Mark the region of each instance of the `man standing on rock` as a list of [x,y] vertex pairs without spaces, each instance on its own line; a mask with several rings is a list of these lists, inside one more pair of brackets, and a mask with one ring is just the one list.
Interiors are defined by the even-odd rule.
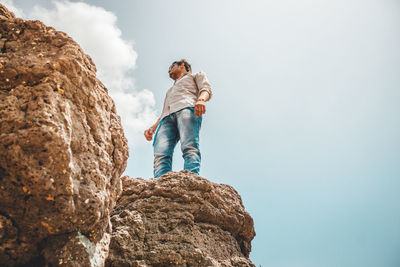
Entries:
[[192,172],[198,174],[200,170],[201,155],[199,148],[199,133],[202,120],[202,116],[206,110],[205,102],[211,98],[212,94],[210,85],[205,72],[199,72],[192,75],[191,66],[184,58],[183,60],[173,62],[168,71],[170,78],[174,80],[173,86],[167,91],[165,99],[162,113],[156,123],[144,132],[146,139],[151,141],[155,132],[153,145],[154,149],[154,177],[158,177],[172,170],[172,159],[174,148],[180,139],[184,162],[184,169]]

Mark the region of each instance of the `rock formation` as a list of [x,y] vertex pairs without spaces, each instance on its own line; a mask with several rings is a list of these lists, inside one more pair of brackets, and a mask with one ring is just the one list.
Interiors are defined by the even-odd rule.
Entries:
[[37,21],[27,21],[17,18],[0,3],[0,200],[0,266],[12,266],[24,264],[28,266],[102,266],[107,256],[111,230],[110,214],[121,190],[120,176],[125,169],[128,152],[127,144],[115,106],[105,87],[96,77],[96,68],[92,61],[69,36]]
[[248,258],[251,247],[251,241],[255,235],[253,221],[249,214],[245,211],[240,196],[231,186],[213,183],[195,174],[185,171],[177,173],[171,172],[157,179],[133,179],[126,176],[122,178],[123,182],[123,192],[114,210],[112,217],[113,230],[109,257],[106,262],[106,266],[112,267],[121,266],[254,266]]
[[244,208],[240,197],[231,186],[216,184],[189,172],[170,173],[159,178],[146,180],[123,177],[123,191],[120,177],[125,168],[128,155],[127,143],[113,102],[104,86],[96,77],[96,68],[92,61],[69,36],[37,21],[27,21],[17,18],[0,3],[0,266],[131,266],[253,266],[248,257],[251,249],[251,241],[255,235],[253,221]]

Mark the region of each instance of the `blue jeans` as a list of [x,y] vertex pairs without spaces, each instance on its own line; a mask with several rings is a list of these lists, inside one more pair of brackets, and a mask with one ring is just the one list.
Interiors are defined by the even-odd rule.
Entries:
[[174,148],[180,139],[181,145],[181,149],[183,154],[184,164],[184,169],[192,172],[198,174],[200,170],[201,156],[199,148],[199,133],[202,121],[202,117],[196,117],[194,114],[194,108],[189,107],[171,114],[162,120],[154,138],[154,177],[158,177],[172,170],[172,160]]

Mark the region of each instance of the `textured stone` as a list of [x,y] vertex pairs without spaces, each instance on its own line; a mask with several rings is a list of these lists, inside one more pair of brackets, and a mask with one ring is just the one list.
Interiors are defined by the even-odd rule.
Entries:
[[251,241],[255,235],[253,220],[244,208],[240,196],[231,186],[214,183],[187,171],[182,171],[178,173],[171,172],[159,178],[146,180],[140,178],[133,179],[126,176],[122,178],[123,182],[123,192],[114,210],[112,218],[113,230],[109,257],[106,262],[106,266],[254,266],[248,258],[251,248]]
[[0,190],[0,266],[9,266],[24,264],[30,265],[101,266],[107,256],[111,233],[110,214],[121,189],[120,175],[124,171],[128,154],[127,141],[124,136],[119,117],[116,113],[115,105],[104,86],[96,77],[96,69],[90,57],[84,54],[80,47],[66,34],[46,26],[39,21],[27,21],[17,18],[0,3]]

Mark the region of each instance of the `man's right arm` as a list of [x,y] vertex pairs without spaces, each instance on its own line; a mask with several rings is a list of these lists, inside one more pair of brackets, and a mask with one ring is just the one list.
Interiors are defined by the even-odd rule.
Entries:
[[147,141],[151,141],[153,137],[153,135],[155,132],[160,122],[160,118],[159,118],[154,125],[149,128],[150,129],[145,130],[144,135]]
[[170,88],[167,92],[165,97],[164,100],[162,112],[160,116],[154,125],[152,126],[144,132],[144,133],[146,140],[151,141],[153,137],[153,135],[156,131],[160,123],[161,119],[162,116],[163,118],[163,114],[165,114],[167,103],[168,93],[170,90]]

